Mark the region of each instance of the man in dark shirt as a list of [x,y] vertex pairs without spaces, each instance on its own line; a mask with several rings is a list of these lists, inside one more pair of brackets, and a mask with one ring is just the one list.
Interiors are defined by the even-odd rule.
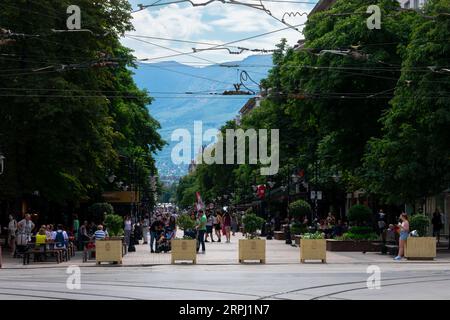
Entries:
[[[156,243],[158,230],[163,226],[162,221],[161,223],[160,219],[157,219],[151,224],[150,229],[150,245],[151,253],[153,253],[155,252],[154,248],[157,249],[156,248]],[[155,248],[154,246],[154,242],[155,244]]]

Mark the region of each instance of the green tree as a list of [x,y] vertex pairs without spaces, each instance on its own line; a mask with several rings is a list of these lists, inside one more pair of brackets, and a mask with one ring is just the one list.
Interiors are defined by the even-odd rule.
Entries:
[[[146,92],[138,89],[134,83],[130,69],[133,65],[131,52],[120,44],[119,39],[125,32],[132,31],[130,5],[126,0],[117,0],[94,2],[86,0],[66,1],[6,0],[0,4],[0,19],[2,27],[26,36],[11,36],[12,43],[1,45],[0,73],[0,147],[7,158],[8,167],[0,183],[0,197],[4,199],[19,199],[38,190],[43,200],[61,204],[97,196],[103,189],[108,188],[106,178],[112,170],[123,180],[131,181],[129,170],[124,168],[120,154],[134,159],[135,171],[145,189],[148,175],[156,172],[152,153],[161,148],[163,143],[157,131],[159,124],[149,115],[146,105],[151,101]],[[82,27],[93,32],[52,32],[51,29],[66,30],[67,7],[74,4],[79,5],[82,11]]]
[[391,102],[392,108],[382,117],[383,137],[371,140],[365,160],[365,176],[368,190],[381,195],[389,202],[403,201],[412,202],[416,199],[436,194],[449,187],[450,183],[450,133],[449,129],[450,123],[449,97],[450,77],[442,70],[450,60],[450,44],[447,40],[450,36],[450,19],[443,13],[450,13],[450,0],[430,0],[423,15],[413,21],[410,41],[403,54],[402,72],[395,91],[395,96]]

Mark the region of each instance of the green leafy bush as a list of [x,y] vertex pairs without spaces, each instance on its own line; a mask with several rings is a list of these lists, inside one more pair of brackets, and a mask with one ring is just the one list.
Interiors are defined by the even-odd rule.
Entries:
[[112,205],[108,203],[95,203],[89,207],[88,210],[92,215],[93,219],[95,223],[102,223],[105,219],[105,215],[114,214],[114,209]]
[[119,236],[123,235],[123,218],[120,216],[115,214],[109,213],[111,214],[107,214],[104,222],[108,232],[109,236]]
[[430,219],[426,216],[422,214],[416,214],[411,217],[410,222],[410,231],[417,230],[418,233],[420,237],[422,237],[426,236],[428,227],[430,223]]
[[246,213],[243,218],[244,228],[245,232],[248,233],[250,238],[253,239],[253,238],[257,238],[257,234],[256,233],[262,226],[265,221],[260,217],[253,213]]
[[297,223],[293,223],[291,227],[291,234],[296,235],[298,235],[303,234],[307,232],[307,226],[301,223],[295,222]]
[[374,231],[372,227],[364,226],[354,226],[350,228],[349,232],[353,233],[351,234],[356,234],[361,235],[373,233]]
[[348,216],[348,220],[355,223],[360,224],[370,221],[372,217],[372,213],[369,207],[362,205],[354,205],[349,209]]
[[289,212],[292,216],[296,218],[300,218],[305,216],[309,216],[311,213],[311,207],[309,203],[301,199],[294,202],[290,203],[289,208]]
[[304,233],[301,237],[301,239],[324,239],[324,234],[320,232],[316,232],[314,233]]
[[370,240],[375,240],[379,239],[379,236],[374,232],[362,234],[359,234],[351,232],[346,232],[348,233],[344,233],[342,237],[338,237],[335,239],[340,240],[367,240],[372,241]]
[[194,229],[195,225],[195,221],[187,214],[181,214],[177,219],[176,223],[178,227],[182,230],[190,230]]

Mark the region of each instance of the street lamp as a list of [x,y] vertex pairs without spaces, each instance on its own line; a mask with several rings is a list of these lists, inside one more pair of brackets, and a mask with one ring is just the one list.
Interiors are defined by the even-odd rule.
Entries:
[[5,165],[4,166],[5,160],[6,159],[4,155],[0,152],[0,175],[3,174]]

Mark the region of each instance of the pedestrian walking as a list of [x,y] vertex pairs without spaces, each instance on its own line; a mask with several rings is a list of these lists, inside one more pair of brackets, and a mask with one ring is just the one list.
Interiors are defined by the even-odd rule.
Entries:
[[148,244],[149,228],[150,224],[150,220],[148,215],[146,215],[143,221],[143,240],[144,238],[143,245]]
[[230,239],[231,235],[230,236],[231,228],[231,217],[229,213],[227,212],[226,211],[223,217],[223,228],[224,234],[226,237],[226,243],[230,243]]
[[235,236],[235,233],[238,232],[238,224],[237,217],[236,213],[233,213],[231,216],[231,226],[232,236]]
[[197,236],[198,243],[197,247],[197,251],[198,253],[201,245],[202,248],[202,252],[204,255],[205,251],[205,238],[206,228],[207,218],[203,210],[199,210],[198,214],[198,218],[196,224],[196,228],[198,232],[198,238]]
[[18,230],[17,222],[12,215],[9,215],[8,232],[8,244],[10,248],[11,251],[11,255],[14,256],[15,249],[16,245],[16,238],[17,228]]
[[214,239],[213,234],[213,230],[214,220],[213,215],[209,210],[207,214],[206,232],[205,238],[205,242],[208,242],[208,238],[210,235],[211,239],[211,242],[215,242]]
[[73,224],[72,228],[74,239],[74,243],[77,244],[78,244],[80,236],[79,235],[80,222],[79,221],[78,216],[79,215],[75,214],[73,216]]
[[151,253],[154,253],[156,249],[156,244],[158,233],[159,230],[162,225],[162,223],[159,219],[155,219],[152,223],[150,227],[150,247]]
[[439,246],[440,242],[440,231],[443,225],[441,217],[441,214],[438,209],[437,208],[433,214],[432,220],[433,232],[433,237],[436,237],[437,239],[437,243]]
[[394,260],[400,260],[403,258],[404,254],[404,250],[405,244],[409,235],[409,221],[408,216],[404,211],[400,216],[400,220],[399,225],[400,229],[399,248],[398,256],[395,257]]
[[382,209],[380,209],[378,215],[378,220],[377,222],[379,235],[381,235],[383,234],[386,227],[385,216],[385,214]]
[[132,221],[130,216],[126,216],[124,223],[124,232],[125,242],[128,247],[130,244],[130,239],[132,231]]
[[214,217],[214,222],[213,220],[215,232],[218,239],[217,242],[221,242],[221,237],[222,221],[222,217],[219,210]]

